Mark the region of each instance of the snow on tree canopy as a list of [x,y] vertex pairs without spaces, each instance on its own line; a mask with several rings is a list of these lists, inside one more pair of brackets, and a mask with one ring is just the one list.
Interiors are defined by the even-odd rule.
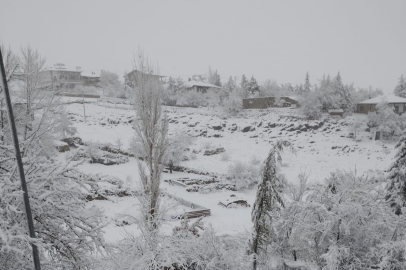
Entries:
[[391,207],[394,208],[396,214],[398,215],[402,214],[401,212],[401,208],[406,206],[406,129],[405,129],[402,136],[396,146],[398,150],[396,155],[396,159],[390,167],[389,172],[389,182],[387,188],[387,194],[386,198],[390,203]]
[[359,104],[377,104],[381,102],[386,99],[387,103],[406,103],[406,98],[404,98],[392,95],[382,95],[384,96],[379,96],[374,98],[359,102]]

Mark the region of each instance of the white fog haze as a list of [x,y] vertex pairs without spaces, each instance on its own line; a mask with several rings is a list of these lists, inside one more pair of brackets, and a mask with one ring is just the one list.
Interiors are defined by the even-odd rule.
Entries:
[[406,1],[348,0],[236,1],[161,1],[117,0],[22,1],[1,0],[0,9],[0,270],[359,270],[406,270]]

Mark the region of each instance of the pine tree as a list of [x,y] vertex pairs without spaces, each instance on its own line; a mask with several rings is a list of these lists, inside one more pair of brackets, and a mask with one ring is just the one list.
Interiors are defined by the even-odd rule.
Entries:
[[352,112],[353,107],[352,100],[348,85],[343,85],[342,80],[340,73],[339,71],[337,75],[334,79],[333,83],[334,93],[337,98],[338,102],[338,104],[337,105],[345,111],[348,112]]
[[254,225],[252,239],[250,243],[250,253],[254,254],[253,269],[255,270],[257,266],[257,254],[264,249],[269,242],[271,233],[271,224],[273,220],[272,214],[279,212],[284,205],[279,189],[281,185],[280,180],[277,176],[277,165],[281,163],[282,159],[281,155],[284,149],[287,148],[293,152],[295,151],[289,141],[278,141],[274,147],[271,150],[264,164],[262,171],[262,179],[259,184],[254,205],[252,211],[251,218]]
[[401,215],[402,213],[401,208],[406,206],[406,152],[406,130],[404,130],[402,135],[399,141],[396,146],[398,150],[395,162],[390,166],[389,173],[389,182],[387,188],[387,192],[386,199],[394,210],[396,215]]
[[260,87],[255,78],[252,75],[251,81],[250,79],[249,85],[247,90],[250,94],[254,94],[259,92],[260,91]]
[[175,91],[175,80],[170,76],[168,80],[168,88],[173,91],[174,89]]
[[146,59],[146,58],[141,50],[136,61],[137,69],[141,71],[138,75],[137,80],[138,83],[134,89],[134,93],[136,97],[134,106],[137,118],[134,124],[134,128],[135,134],[133,143],[135,155],[143,158],[143,162],[138,160],[138,166],[140,182],[139,187],[140,194],[137,198],[140,202],[139,206],[141,211],[140,218],[138,221],[138,225],[146,242],[145,248],[154,255],[154,259],[149,260],[151,267],[146,269],[158,269],[155,258],[159,257],[159,230],[162,219],[162,212],[160,208],[160,196],[161,192],[160,187],[163,169],[166,163],[167,155],[167,151],[169,144],[167,135],[168,133],[168,122],[165,113],[162,108],[162,84],[156,79],[144,74],[156,74],[156,69]]
[[224,85],[224,89],[228,92],[233,92],[236,87],[234,80],[233,80],[232,76],[230,76],[228,82]]
[[240,84],[242,89],[246,92],[248,92],[248,84],[249,84],[247,80],[245,75],[243,74],[241,79],[241,83]]
[[304,88],[304,92],[308,93],[309,92],[311,91],[311,86],[310,82],[309,73],[307,72],[305,80]]
[[401,75],[401,77],[399,79],[398,85],[395,87],[394,92],[395,95],[401,97],[406,98],[406,82],[403,75]]
[[222,87],[221,79],[219,74],[218,74],[217,70],[215,71],[213,77],[214,75],[214,80],[213,84],[217,86]]

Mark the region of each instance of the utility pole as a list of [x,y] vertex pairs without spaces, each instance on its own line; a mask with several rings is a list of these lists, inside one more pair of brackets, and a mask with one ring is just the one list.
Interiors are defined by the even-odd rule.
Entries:
[[[17,162],[17,166],[20,177],[22,189],[24,193],[23,195],[26,213],[29,230],[29,235],[31,238],[35,238],[35,233],[34,226],[27,188],[24,171],[20,150],[19,144],[13,113],[11,102],[10,95],[7,83],[3,59],[2,54],[0,48],[0,74],[1,72],[0,86],[3,90],[8,113],[10,128],[15,150],[15,153]],[[36,245],[32,244],[33,257],[35,268],[35,270],[41,270],[38,249]]]

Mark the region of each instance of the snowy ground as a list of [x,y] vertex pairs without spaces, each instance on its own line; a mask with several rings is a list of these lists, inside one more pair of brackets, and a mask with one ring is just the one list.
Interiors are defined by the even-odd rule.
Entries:
[[[202,171],[223,174],[227,173],[229,165],[236,161],[249,162],[253,160],[264,160],[274,142],[280,139],[290,140],[297,150],[296,154],[286,153],[283,158],[282,172],[290,182],[296,182],[298,174],[302,171],[310,173],[309,180],[315,183],[321,182],[335,169],[356,170],[359,175],[371,169],[385,170],[389,165],[394,155],[394,142],[373,141],[368,138],[370,134],[364,131],[365,125],[361,128],[358,141],[345,137],[350,133],[349,126],[356,119],[365,120],[365,115],[355,115],[344,119],[331,119],[320,121],[309,121],[298,118],[296,110],[289,109],[251,110],[245,111],[238,117],[225,118],[220,111],[204,108],[187,108],[165,107],[170,123],[170,133],[173,137],[180,133],[187,133],[195,137],[186,154],[195,158],[184,162],[180,165]],[[134,114],[129,105],[115,106],[100,103],[92,99],[88,99],[89,103],[85,103],[86,123],[84,119],[83,104],[73,103],[67,105],[68,114],[78,131],[77,135],[87,142],[98,142],[116,145],[119,137],[122,144],[122,149],[126,149],[133,134],[132,122],[134,118]],[[251,206],[254,202],[256,189],[236,192],[222,191],[206,194],[187,192],[185,188],[180,186],[172,186],[162,181],[162,188],[169,193],[211,209],[211,216],[203,218],[206,222],[210,222],[219,234],[232,234],[249,230],[251,226],[251,208],[226,209],[218,205],[219,200],[234,194],[247,200]],[[91,201],[89,205],[96,205],[104,209],[108,224],[105,229],[107,241],[115,241],[123,237],[126,232],[138,234],[137,225],[116,226],[120,219],[120,214],[137,216],[137,199],[130,197],[114,198],[109,201]],[[136,160],[131,157],[128,163],[110,166],[86,163],[78,168],[86,173],[99,173],[117,177],[131,185],[135,185],[138,177]],[[164,232],[169,233],[174,226],[179,224],[179,220],[171,220],[169,216],[179,214],[188,209],[173,200],[163,197],[163,201],[170,209],[165,217]],[[223,154],[203,156],[204,149],[224,147],[229,158],[224,161]],[[164,179],[173,179],[181,177],[195,178],[198,176],[177,172],[173,174],[164,173]],[[192,150],[201,151],[197,154],[192,154]]]

